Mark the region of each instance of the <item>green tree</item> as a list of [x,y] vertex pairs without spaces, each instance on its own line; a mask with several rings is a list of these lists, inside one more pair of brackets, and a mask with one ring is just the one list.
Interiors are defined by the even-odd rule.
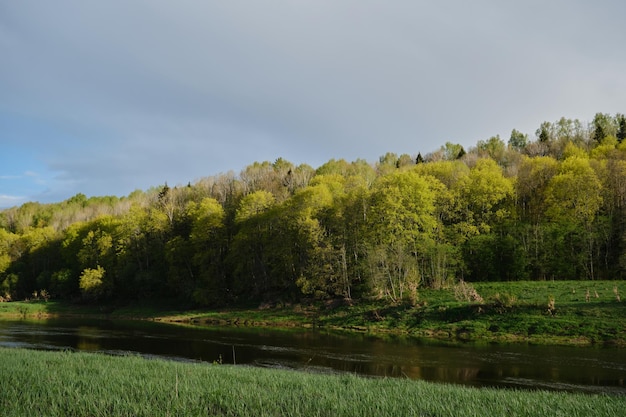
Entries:
[[345,195],[335,207],[334,225],[331,229],[336,241],[335,246],[339,252],[341,264],[341,276],[344,284],[341,294],[348,298],[352,298],[353,294],[359,296],[367,293],[366,272],[366,267],[365,263],[367,251],[367,224],[369,211],[370,191],[369,182],[366,177],[354,176],[347,179]]
[[81,274],[79,284],[83,297],[87,300],[98,300],[107,297],[109,294],[109,289],[106,284],[105,277],[105,271],[100,265],[95,268],[86,268]]
[[13,245],[18,238],[18,236],[0,227],[0,278],[2,275],[8,268],[14,260],[11,255]]
[[601,143],[604,138],[608,136],[616,136],[618,132],[617,131],[616,121],[610,114],[596,113],[592,122],[592,137],[597,143]]
[[477,148],[483,153],[485,157],[488,157],[501,164],[504,158],[506,147],[503,141],[501,140],[499,135],[495,135],[497,136],[492,136],[489,140],[485,141],[479,141],[477,144]]
[[451,142],[447,142],[440,150],[443,151],[445,160],[451,161],[459,159],[463,157],[467,153],[461,144],[455,144]]
[[13,253],[13,246],[19,237],[16,235],[0,227],[0,297],[5,298],[10,298],[15,295],[14,291],[16,290],[16,282],[11,282],[12,275],[8,272],[12,264],[16,259]]
[[577,157],[587,159],[588,155],[586,151],[569,140],[563,148],[562,154],[563,160],[571,157]]
[[59,260],[58,251],[58,234],[51,226],[29,228],[17,235],[17,239],[13,240],[8,249],[11,262],[5,273],[17,277],[16,283],[12,287],[12,298],[22,298],[27,297],[35,291],[48,288],[51,273],[58,267]]
[[514,231],[522,243],[524,253],[527,259],[529,272],[533,278],[545,278],[548,271],[548,265],[551,256],[549,252],[547,237],[547,219],[545,213],[547,209],[546,198],[546,191],[551,180],[557,173],[559,164],[557,160],[550,156],[541,156],[532,158],[524,157],[519,167],[515,185],[517,215],[520,221]]
[[460,265],[459,245],[465,238],[465,234],[461,232],[460,223],[465,220],[464,208],[464,202],[461,196],[461,184],[465,182],[471,171],[466,164],[460,161],[438,161],[416,166],[415,171],[426,178],[436,190],[435,195],[436,214],[439,224],[437,232],[437,245],[431,248],[438,262],[433,262],[433,281],[430,285],[437,287],[444,284]]
[[527,266],[526,253],[519,241],[510,232],[510,226],[506,228],[501,228],[492,232],[471,236],[463,247],[466,271],[466,277],[468,281],[506,281],[523,279],[527,277]]
[[383,176],[375,185],[371,195],[370,212],[368,219],[370,231],[368,260],[374,292],[397,302],[406,297],[415,299],[417,288],[421,285],[424,273],[420,269],[428,246],[432,241],[438,224],[435,212],[435,193],[429,180],[413,171],[406,171]]
[[575,261],[583,267],[588,277],[594,279],[596,274],[594,256],[597,239],[594,223],[598,212],[602,204],[602,191],[601,184],[590,164],[588,159],[574,156],[567,159],[560,164],[559,171],[550,181],[546,190],[547,217],[553,222],[554,239],[565,244],[570,248],[572,256],[570,260]]
[[337,174],[343,176],[348,176],[351,169],[350,163],[343,159],[335,160],[337,159],[331,159],[319,167],[318,167],[316,171],[316,175],[330,175]]
[[188,209],[189,215],[192,220],[192,227],[190,237],[190,241],[193,248],[193,262],[198,280],[194,290],[193,297],[196,302],[207,305],[223,302],[228,293],[228,288],[223,267],[226,249],[225,221],[225,211],[221,204],[213,198],[204,198],[199,204],[190,203]]
[[79,292],[79,279],[69,268],[63,268],[52,273],[51,277],[49,290],[51,295],[59,298],[66,299],[76,296]]
[[515,184],[518,212],[523,219],[527,219],[533,224],[539,224],[543,217],[546,209],[545,201],[546,197],[546,189],[553,176],[556,175],[558,167],[558,161],[549,156],[541,156],[543,157],[524,158],[518,170],[517,180]]
[[386,154],[380,157],[376,166],[376,170],[379,176],[387,175],[389,173],[393,172],[398,166],[398,161],[399,159],[397,154],[392,152],[387,152]]
[[415,164],[414,159],[409,155],[405,153],[405,154],[400,155],[396,163],[396,167],[399,168],[405,167],[407,166],[411,166]]
[[551,122],[544,121],[536,131],[536,135],[539,142],[544,143],[552,142],[555,138],[554,128]]
[[508,143],[509,146],[519,151],[523,149],[527,146],[528,142],[528,135],[520,132],[515,129],[513,129],[510,136]]
[[577,118],[574,120],[563,117],[553,124],[555,139],[562,142],[571,142],[579,146],[584,145],[587,141],[588,132]]
[[592,223],[602,204],[601,185],[588,159],[575,156],[564,160],[559,167],[559,172],[551,179],[546,192],[547,216],[554,221],[565,219],[576,224],[587,225]]
[[244,197],[241,201],[236,211],[235,221],[240,222],[260,214],[266,211],[274,205],[276,201],[272,193],[264,190],[259,190]]
[[91,268],[100,265],[105,262],[105,258],[111,256],[111,252],[113,247],[113,238],[108,232],[101,229],[97,229],[95,230],[89,230],[86,235],[82,240],[82,248],[78,251],[77,256],[80,263],[84,268]]
[[289,203],[290,219],[297,242],[294,253],[296,276],[296,284],[305,295],[313,295],[319,298],[331,297],[341,295],[345,284],[345,277],[343,273],[341,255],[335,246],[336,242],[333,238],[331,230],[335,223],[338,214],[336,209],[340,199],[345,195],[345,178],[338,175],[325,175],[315,177],[307,188],[298,193]]
[[459,197],[462,205],[460,226],[467,235],[489,232],[493,226],[509,216],[514,189],[512,180],[504,177],[501,168],[491,159],[479,159],[468,175],[461,178],[457,185],[459,189]]
[[[142,298],[166,295],[168,286],[167,282],[168,266],[165,254],[166,244],[171,237],[171,233],[175,217],[171,221],[167,214],[158,207],[153,206],[143,207],[134,204],[125,216],[121,218],[115,228],[116,232],[115,246],[117,267],[115,268],[116,294],[119,298]],[[105,266],[108,275],[113,272]]]
[[617,127],[617,131],[616,136],[619,142],[622,143],[626,137],[626,116],[623,114],[618,114],[616,115]]

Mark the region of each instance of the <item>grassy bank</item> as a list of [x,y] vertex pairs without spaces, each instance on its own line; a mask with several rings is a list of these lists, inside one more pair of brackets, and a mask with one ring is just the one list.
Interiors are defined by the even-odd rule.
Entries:
[[117,307],[100,307],[78,306],[51,301],[0,303],[0,317],[39,317],[79,315],[118,318],[141,318],[172,322],[220,325],[290,327],[320,327],[331,329],[362,331],[383,335],[389,333],[461,341],[508,342],[524,342],[541,344],[604,345],[626,346],[626,281],[546,281],[540,282],[478,283],[473,285],[475,293],[465,288],[420,291],[419,298],[415,303],[391,304],[380,301],[336,302],[305,304],[277,303],[270,305],[213,310],[175,311],[158,304]]
[[313,306],[278,304],[274,308],[210,311],[189,311],[178,314],[162,315],[158,319],[169,321],[260,326],[317,326],[329,329],[364,331],[383,335],[389,333],[458,341],[513,342],[577,345],[607,345],[626,346],[626,299],[621,301],[621,293],[626,297],[626,281],[547,281],[543,282],[478,283],[473,286],[481,300],[463,298],[458,289],[430,290],[422,290],[416,303],[391,304],[377,301],[320,304]]
[[31,416],[320,416],[573,416],[619,416],[626,408],[626,397],[561,393],[480,389],[395,379],[367,379],[349,375],[333,376],[254,368],[184,363],[143,359],[139,357],[115,357],[93,354],[30,351],[15,349],[0,349],[0,413],[6,417]]

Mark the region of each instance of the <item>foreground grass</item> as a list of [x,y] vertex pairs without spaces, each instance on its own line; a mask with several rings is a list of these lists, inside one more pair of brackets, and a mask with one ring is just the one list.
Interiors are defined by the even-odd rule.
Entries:
[[545,416],[621,416],[626,408],[626,397],[598,395],[481,389],[395,379],[367,379],[350,375],[332,376],[288,371],[150,360],[137,357],[114,357],[95,354],[33,351],[17,349],[0,349],[0,414],[7,417],[28,416],[261,416]]
[[268,308],[251,307],[234,309],[181,311],[170,310],[159,304],[107,307],[72,306],[66,303],[49,301],[0,303],[0,317],[46,318],[52,316],[105,316],[111,318],[139,318],[173,322],[220,325],[290,327],[318,327],[331,329],[364,331],[381,335],[389,333],[452,340],[491,342],[518,342],[543,344],[592,345],[626,346],[626,281],[534,281],[527,282],[478,283],[473,285],[483,300],[457,300],[453,289],[434,290],[422,289],[415,304],[390,304],[383,301],[365,301],[350,303],[322,303],[306,305],[299,304],[277,303]]

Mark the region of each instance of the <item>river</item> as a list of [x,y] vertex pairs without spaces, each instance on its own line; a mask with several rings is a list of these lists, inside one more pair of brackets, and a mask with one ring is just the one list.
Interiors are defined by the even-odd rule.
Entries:
[[68,349],[113,354],[138,354],[146,357],[303,370],[326,373],[349,373],[379,377],[397,377],[478,386],[558,390],[584,392],[600,392],[626,395],[626,350],[617,348],[587,348],[552,346],[457,344],[448,345],[431,341],[397,337],[383,339],[361,334],[341,334],[316,331],[224,327],[216,328],[182,326],[149,322],[126,321],[53,319],[34,321],[14,321],[0,320],[0,346],[52,350]]

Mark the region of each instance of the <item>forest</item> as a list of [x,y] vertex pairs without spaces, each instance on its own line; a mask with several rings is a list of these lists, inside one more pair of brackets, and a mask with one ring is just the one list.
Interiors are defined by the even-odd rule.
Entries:
[[171,187],[166,184],[125,196],[88,197],[82,193],[54,205],[32,202],[0,211],[0,301],[34,298],[55,298],[86,302],[125,302],[166,299],[187,306],[217,306],[256,302],[374,297],[395,303],[416,300],[421,288],[447,288],[459,282],[533,280],[572,280],[625,279],[626,269],[626,116],[597,113],[589,123],[568,119],[542,123],[532,138],[514,129],[509,138],[491,137],[468,149],[449,141],[432,153],[402,154],[386,153],[377,162],[330,160],[316,169],[303,163],[297,166],[281,158],[273,162],[254,162],[238,173],[230,172]]

